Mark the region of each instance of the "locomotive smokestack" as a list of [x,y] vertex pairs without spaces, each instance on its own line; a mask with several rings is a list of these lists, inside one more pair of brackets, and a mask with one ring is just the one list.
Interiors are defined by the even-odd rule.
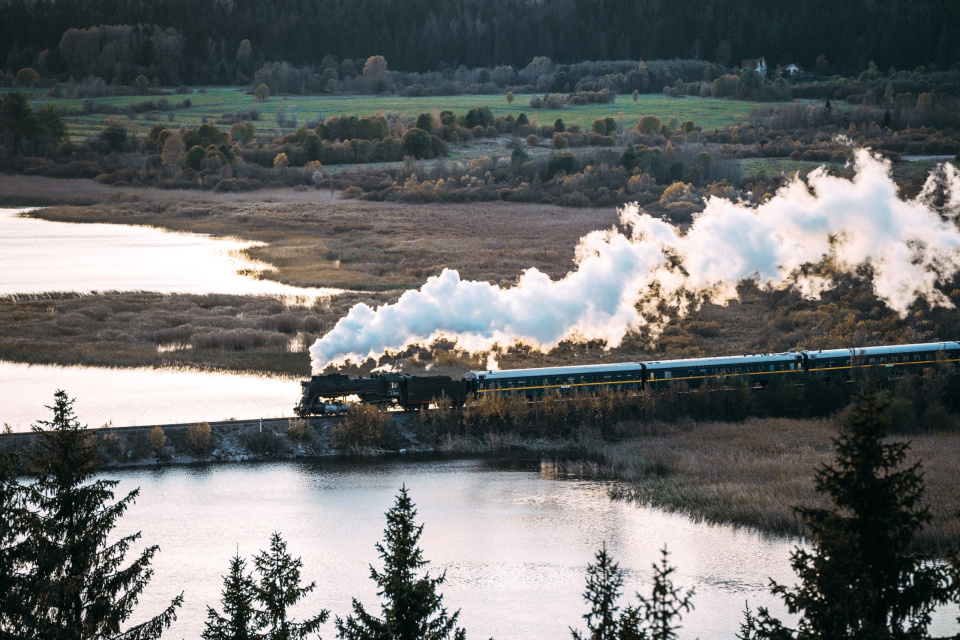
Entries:
[[[310,349],[314,371],[350,360],[359,361],[444,336],[470,352],[521,342],[546,350],[566,339],[604,339],[609,347],[617,346],[630,329],[647,326],[654,335],[660,327],[662,306],[685,312],[690,299],[707,299],[722,304],[736,297],[736,285],[747,278],[768,289],[793,286],[811,299],[835,285],[824,277],[806,274],[803,267],[829,260],[832,268],[851,273],[865,264],[872,268],[874,293],[891,308],[904,315],[913,302],[922,297],[932,305],[953,306],[936,287],[960,271],[960,230],[956,224],[960,205],[960,176],[950,164],[936,170],[917,199],[900,200],[887,162],[862,149],[856,153],[856,175],[853,181],[830,176],[821,168],[811,173],[806,181],[796,178],[757,208],[712,197],[686,233],[630,204],[620,211],[622,223],[632,231],[628,236],[614,230],[592,232],[581,239],[576,251],[577,269],[556,282],[534,268],[523,273],[514,287],[504,289],[485,282],[464,281],[451,269],[431,278],[418,290],[405,292],[396,303],[375,309],[359,303]],[[940,200],[940,213],[931,203]]]

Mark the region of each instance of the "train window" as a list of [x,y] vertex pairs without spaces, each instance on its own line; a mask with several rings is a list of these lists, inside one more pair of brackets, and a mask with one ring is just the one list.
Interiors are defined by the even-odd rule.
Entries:
[[549,384],[549,380],[546,378],[544,378],[543,381],[543,385],[546,386]]
[[586,376],[581,376],[580,379],[580,384],[585,384],[586,382]]
[[663,374],[664,379],[669,379],[673,376],[672,375],[671,371],[664,371]]
[[604,382],[608,382],[611,380],[611,376],[604,376],[603,378]]

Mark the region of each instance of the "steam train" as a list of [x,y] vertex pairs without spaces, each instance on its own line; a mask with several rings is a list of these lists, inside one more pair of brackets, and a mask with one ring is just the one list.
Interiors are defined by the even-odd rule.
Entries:
[[351,378],[342,374],[319,375],[301,383],[303,396],[294,410],[301,416],[341,413],[346,410],[346,399],[356,397],[361,402],[413,410],[427,406],[439,397],[446,397],[455,405],[463,405],[469,397],[490,394],[522,395],[532,399],[549,392],[569,393],[596,392],[602,389],[641,391],[679,385],[697,387],[710,380],[764,386],[774,379],[798,379],[812,374],[847,379],[854,367],[879,368],[893,373],[918,369],[939,363],[960,363],[960,342],[931,343],[749,355],[491,371],[470,371],[460,381],[444,376],[415,376],[397,373],[381,373],[365,378]]

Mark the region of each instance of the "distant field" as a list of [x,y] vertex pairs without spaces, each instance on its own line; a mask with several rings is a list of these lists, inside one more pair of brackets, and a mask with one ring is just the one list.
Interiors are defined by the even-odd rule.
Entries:
[[[770,178],[781,175],[789,175],[799,172],[800,176],[805,177],[813,170],[824,165],[828,170],[846,178],[852,178],[855,173],[853,166],[842,163],[837,163],[826,161],[821,162],[794,160],[787,158],[748,158],[740,161],[744,176],[751,178],[763,177]],[[924,179],[935,166],[944,161],[940,159],[924,159],[906,160],[895,162],[892,166],[893,178],[897,181],[913,179]]]
[[[473,107],[489,107],[495,115],[526,113],[541,124],[551,124],[559,117],[568,125],[577,124],[586,130],[598,118],[615,117],[623,128],[629,128],[643,115],[654,115],[664,120],[676,115],[680,121],[691,120],[705,130],[724,128],[735,123],[762,103],[696,98],[668,98],[661,95],[642,95],[636,103],[627,95],[618,96],[613,104],[574,106],[559,110],[534,110],[529,107],[530,95],[517,95],[513,104],[508,104],[504,95],[473,95],[426,97],[367,96],[349,95],[327,96],[275,96],[264,102],[259,102],[243,90],[229,87],[190,89],[190,94],[164,96],[170,104],[179,106],[186,97],[192,101],[191,107],[163,112],[148,112],[122,117],[130,123],[136,123],[144,131],[158,122],[195,127],[206,118],[211,121],[223,115],[256,109],[261,112],[261,120],[255,124],[259,132],[274,134],[280,132],[275,120],[277,109],[284,109],[288,117],[295,108],[299,122],[315,121],[320,117],[351,115],[361,116],[372,115],[378,110],[415,117],[421,113],[450,109],[460,116]],[[65,119],[72,136],[86,137],[99,131],[104,125],[107,116],[100,114],[69,116]],[[83,105],[82,99],[48,99],[43,91],[35,91],[31,100],[34,107],[47,104],[79,111]],[[111,104],[121,108],[160,97],[140,96],[93,98],[94,104]]]

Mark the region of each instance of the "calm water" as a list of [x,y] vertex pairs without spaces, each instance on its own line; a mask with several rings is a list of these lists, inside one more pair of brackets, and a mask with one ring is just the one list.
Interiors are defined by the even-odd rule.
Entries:
[[[426,525],[420,544],[433,572],[446,571],[447,580],[442,589],[449,610],[461,609],[461,623],[473,639],[569,638],[568,626],[582,627],[585,568],[603,542],[626,573],[624,592],[649,594],[650,567],[666,542],[677,569],[675,584],[696,589],[695,611],[684,618],[682,638],[734,638],[745,602],[779,608],[765,590],[768,576],[793,583],[787,560],[793,543],[727,528],[695,524],[688,519],[608,499],[606,485],[580,481],[558,481],[526,464],[520,472],[482,461],[246,464],[110,473],[121,480],[120,492],[142,487],[139,499],[121,521],[122,532],[143,531],[142,543],[162,546],[154,562],[155,576],[138,610],[144,615],[160,610],[174,594],[185,591],[185,606],[169,637],[198,638],[203,627],[207,603],[219,607],[222,578],[236,549],[247,559],[267,546],[271,531],[281,531],[290,551],[304,560],[303,578],[318,585],[300,610],[303,616],[324,607],[341,616],[349,614],[351,596],[379,614],[375,585],[369,578],[369,564],[382,568],[373,544],[382,540],[385,511],[392,506],[398,488],[405,482],[418,509],[418,521]],[[320,634],[325,638],[336,637],[332,621]]]
[[[140,499],[121,520],[117,533],[143,531],[143,545],[160,544],[154,578],[137,609],[143,617],[162,609],[172,596],[184,590],[187,602],[168,638],[199,638],[208,604],[218,606],[223,576],[235,551],[248,558],[267,545],[271,531],[281,531],[292,553],[304,559],[303,577],[319,585],[300,610],[304,616],[326,607],[335,615],[348,615],[352,596],[379,612],[368,565],[380,565],[373,545],[382,539],[384,516],[401,484],[407,483],[425,526],[421,544],[434,572],[446,571],[445,602],[451,610],[461,609],[461,624],[474,639],[569,638],[568,626],[582,628],[584,571],[603,541],[626,572],[625,593],[649,592],[650,566],[668,542],[679,586],[696,588],[695,610],[684,619],[681,638],[734,638],[745,601],[783,613],[778,601],[767,594],[768,577],[793,585],[788,560],[792,542],[692,522],[688,519],[609,500],[603,484],[554,480],[548,472],[508,470],[476,460],[451,462],[299,463],[253,464],[109,472],[121,481],[118,496],[141,486]],[[54,291],[139,290],[170,292],[305,295],[312,297],[328,292],[296,289],[237,275],[237,269],[262,268],[237,256],[246,243],[118,225],[57,223],[17,218],[14,211],[0,209],[0,295]],[[24,431],[35,419],[47,419],[54,390],[62,388],[77,398],[75,408],[82,423],[127,425],[288,415],[300,392],[296,380],[190,372],[35,366],[0,362],[0,421]],[[938,615],[934,635],[955,632],[956,606]],[[331,622],[321,635],[335,637]]]
[[151,291],[167,293],[217,293],[251,295],[265,294],[306,297],[311,300],[336,291],[331,289],[305,289],[239,275],[241,269],[260,271],[269,266],[244,259],[239,252],[256,244],[235,240],[215,239],[204,235],[168,232],[154,228],[108,224],[81,224],[54,222],[18,217],[19,209],[0,209],[0,295],[57,291]]
[[116,426],[127,426],[253,418],[269,418],[292,414],[292,408],[299,399],[300,389],[298,380],[278,377],[154,369],[120,369],[31,365],[0,361],[0,425],[7,423],[16,431],[27,431],[36,419],[49,419],[52,413],[44,407],[51,404],[55,390],[62,389],[77,400],[73,409],[83,425],[98,427],[110,421]]

